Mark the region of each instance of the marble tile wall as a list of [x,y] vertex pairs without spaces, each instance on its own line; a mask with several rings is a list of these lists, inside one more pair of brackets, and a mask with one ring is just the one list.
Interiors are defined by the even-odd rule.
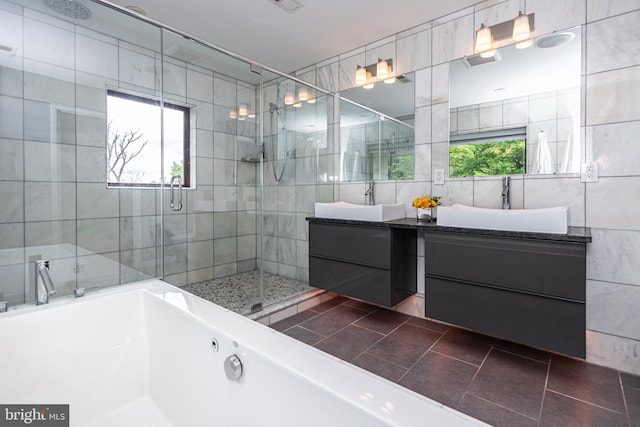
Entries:
[[[445,204],[460,203],[484,207],[499,207],[499,183],[496,178],[446,179],[444,186],[433,184],[432,169],[447,169],[449,119],[447,62],[473,53],[474,33],[482,21],[489,26],[511,18],[526,7],[526,13],[535,13],[535,33],[542,34],[583,25],[582,104],[580,137],[584,142],[583,160],[598,162],[600,178],[596,183],[581,183],[578,174],[515,177],[512,186],[513,206],[520,208],[570,205],[570,225],[591,227],[594,242],[587,247],[587,360],[640,375],[640,317],[633,315],[640,304],[640,272],[637,261],[640,256],[640,203],[635,195],[640,194],[640,149],[635,142],[640,126],[640,28],[640,3],[634,0],[488,0],[441,18],[305,68],[305,73],[314,77],[313,82],[331,91],[351,87],[355,59],[375,56],[392,44],[396,46],[394,60],[399,72],[415,72],[416,175],[413,181],[382,182],[376,185],[376,200],[385,203],[405,202],[407,216],[415,214],[409,204],[413,197],[424,193],[442,195]],[[335,198],[360,204],[364,183],[340,183]],[[397,309],[417,315],[422,315],[423,304],[419,296]],[[423,277],[419,274],[419,289],[424,290]]]

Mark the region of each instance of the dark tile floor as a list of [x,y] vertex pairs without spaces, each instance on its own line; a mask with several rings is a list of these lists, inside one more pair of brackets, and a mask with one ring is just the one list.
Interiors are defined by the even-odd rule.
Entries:
[[497,426],[568,426],[640,427],[640,378],[573,359],[489,337],[428,320],[416,318],[343,297],[339,297],[271,326],[277,330],[360,367],[490,424]]

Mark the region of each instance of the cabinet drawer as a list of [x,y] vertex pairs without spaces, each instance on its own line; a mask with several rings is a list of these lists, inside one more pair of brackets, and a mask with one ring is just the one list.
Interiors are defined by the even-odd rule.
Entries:
[[586,317],[585,304],[554,299],[456,282],[436,278],[426,277],[425,316],[462,326],[481,332],[525,344],[543,348],[578,357],[585,358],[586,344]]
[[311,286],[350,296],[386,306],[391,306],[390,270],[348,263],[309,256],[309,274]]
[[429,232],[425,234],[425,253],[426,273],[430,275],[484,284],[538,294],[580,301],[585,301],[586,249],[584,244],[472,235],[463,235],[447,233]]
[[390,268],[391,249],[390,229],[374,227],[346,226],[331,224],[325,224],[309,223],[309,251],[310,255],[340,260],[385,268]]

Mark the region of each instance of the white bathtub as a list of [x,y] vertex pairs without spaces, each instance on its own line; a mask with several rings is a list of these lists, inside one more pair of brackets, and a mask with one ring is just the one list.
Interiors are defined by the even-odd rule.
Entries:
[[[69,404],[71,426],[167,426],[186,427],[209,426],[356,426],[460,426],[485,425],[480,422],[298,342],[269,328],[156,280],[113,288],[80,298],[55,301],[46,306],[24,308],[0,314],[0,404]],[[223,367],[224,359],[235,353],[242,360],[243,374],[238,382],[227,380]],[[211,348],[214,337],[218,343],[218,352]]]

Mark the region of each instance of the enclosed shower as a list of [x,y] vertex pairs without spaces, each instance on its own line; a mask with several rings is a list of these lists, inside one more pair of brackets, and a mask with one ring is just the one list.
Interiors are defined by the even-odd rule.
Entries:
[[[312,213],[317,195],[333,194],[333,184],[317,178],[331,173],[333,154],[333,96],[316,87],[102,1],[0,0],[0,169],[0,190],[6,202],[0,214],[0,299],[11,306],[36,303],[36,282],[47,273],[56,292],[50,299],[155,277],[182,287],[206,290],[207,296],[223,305],[233,299],[233,310],[245,313],[307,289],[308,280],[306,216]],[[267,287],[287,289],[281,296]],[[46,263],[47,272],[37,269]]]

